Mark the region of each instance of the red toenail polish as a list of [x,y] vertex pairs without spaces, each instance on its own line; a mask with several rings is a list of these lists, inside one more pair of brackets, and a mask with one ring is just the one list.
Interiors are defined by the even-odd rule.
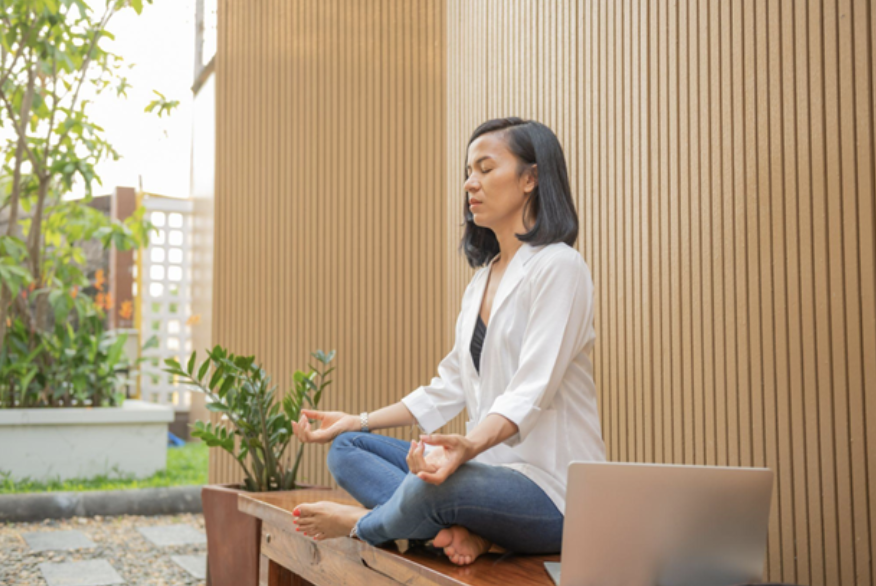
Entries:
[[296,527],[296,531],[301,531],[299,530],[301,529]]
[[308,535],[305,531],[304,535],[307,536]]
[[293,510],[293,515],[296,516],[300,516],[300,511],[298,509],[294,509],[296,510]]

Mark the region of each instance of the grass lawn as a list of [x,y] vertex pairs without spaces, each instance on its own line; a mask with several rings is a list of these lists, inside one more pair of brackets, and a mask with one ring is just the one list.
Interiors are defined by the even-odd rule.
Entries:
[[30,493],[41,492],[114,490],[207,484],[208,469],[208,447],[202,441],[175,448],[168,448],[166,470],[160,471],[148,478],[139,479],[116,473],[81,479],[58,480],[46,482],[35,482],[28,479],[16,480],[10,479],[8,474],[0,473],[0,494]]

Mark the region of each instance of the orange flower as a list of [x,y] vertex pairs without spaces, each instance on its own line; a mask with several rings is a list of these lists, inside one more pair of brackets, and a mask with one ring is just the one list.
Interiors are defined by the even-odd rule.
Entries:
[[105,297],[104,293],[98,293],[95,299],[95,306],[99,309],[103,309],[105,302]]
[[196,325],[200,323],[201,319],[201,315],[199,314],[195,314],[188,318],[186,325]]
[[74,286],[71,292],[71,298],[75,300],[78,294],[79,287],[78,286]]
[[119,313],[120,317],[124,319],[131,319],[133,312],[133,307],[131,301],[124,301],[121,306]]
[[112,308],[114,304],[112,293],[107,293],[105,297],[105,303],[104,308],[108,310]]
[[105,281],[104,273],[102,269],[97,269],[95,276],[95,288],[99,291],[103,291],[103,285]]

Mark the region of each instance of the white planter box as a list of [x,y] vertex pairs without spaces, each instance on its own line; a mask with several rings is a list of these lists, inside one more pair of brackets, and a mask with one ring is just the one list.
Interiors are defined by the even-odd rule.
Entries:
[[122,407],[17,409],[0,410],[0,471],[11,474],[12,479],[29,478],[42,481],[54,479],[87,478],[102,474],[115,474],[114,466],[123,474],[132,474],[139,478],[149,476],[166,467],[167,439],[168,424],[175,415],[170,407],[130,399],[125,400]]

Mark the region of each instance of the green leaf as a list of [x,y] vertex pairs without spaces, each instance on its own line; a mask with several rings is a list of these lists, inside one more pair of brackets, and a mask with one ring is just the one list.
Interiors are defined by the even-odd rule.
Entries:
[[198,373],[198,382],[202,381],[209,368],[210,364],[210,360],[205,360],[203,364],[201,366]]
[[193,351],[187,365],[187,372],[190,376],[192,374],[196,360],[197,351]]
[[214,372],[210,380],[208,387],[212,390],[216,387],[219,381],[224,375],[224,369],[219,366]]
[[226,413],[229,411],[227,406],[221,403],[215,402],[206,402],[206,408],[210,411],[215,412]]

